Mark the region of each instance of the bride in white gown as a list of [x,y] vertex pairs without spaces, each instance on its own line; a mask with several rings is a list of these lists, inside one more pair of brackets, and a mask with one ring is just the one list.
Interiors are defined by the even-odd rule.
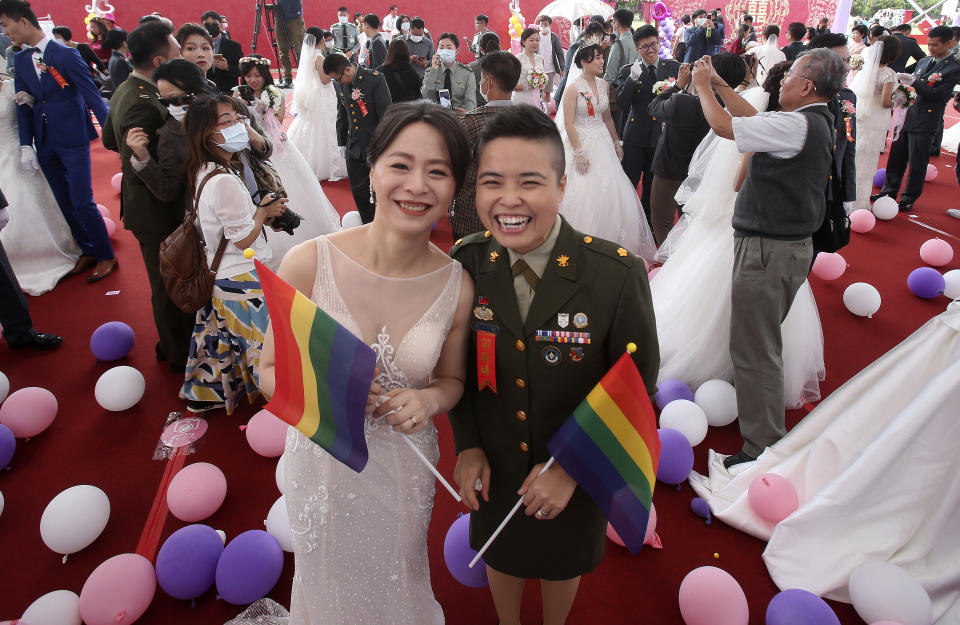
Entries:
[[75,241],[42,172],[28,173],[21,168],[16,148],[19,144],[18,126],[14,96],[14,83],[12,77],[0,75],[0,147],[0,186],[8,202],[9,224],[0,231],[0,239],[23,291],[30,295],[38,295],[50,291],[75,265],[80,255],[80,250]]
[[[683,217],[661,246],[661,255],[668,259],[651,280],[650,287],[656,316],[661,358],[659,381],[679,378],[694,390],[705,381],[717,378],[733,382],[733,369],[729,347],[731,280],[734,256],[734,239],[731,221],[737,193],[733,188],[743,159],[733,141],[719,138],[711,131],[698,148],[691,163],[690,174],[677,194],[685,200]],[[804,281],[782,326],[785,406],[793,409],[819,399],[819,381],[824,378],[823,337],[815,299],[808,283]],[[743,97],[758,110],[766,110],[769,94],[757,87],[744,92]]]
[[648,260],[655,258],[656,246],[644,214],[640,198],[621,167],[622,150],[613,142],[616,134],[609,111],[607,84],[601,77],[604,61],[598,45],[586,44],[579,49],[575,57],[576,64],[583,70],[578,77],[571,71],[556,120],[564,145],[567,181],[564,197],[560,205],[560,213],[576,230],[618,243],[631,252]]

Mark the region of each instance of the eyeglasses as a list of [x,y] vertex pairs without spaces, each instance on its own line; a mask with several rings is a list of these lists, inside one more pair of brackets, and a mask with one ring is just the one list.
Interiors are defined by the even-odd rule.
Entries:
[[785,82],[789,78],[798,78],[812,83],[813,81],[811,79],[795,74],[790,71],[787,71],[781,80],[781,82]]
[[158,98],[158,102],[163,106],[182,106],[191,104],[195,98],[195,96],[191,94],[183,94],[179,95],[173,96],[167,98],[163,97]]
[[659,42],[655,43],[646,44],[639,46],[638,49],[641,53],[649,50],[657,50],[659,46]]

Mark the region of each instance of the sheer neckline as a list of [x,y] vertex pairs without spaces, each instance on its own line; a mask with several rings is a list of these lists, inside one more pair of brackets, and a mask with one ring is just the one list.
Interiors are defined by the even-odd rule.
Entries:
[[[451,259],[442,266],[436,269],[416,276],[404,277],[396,277],[386,276],[376,272],[368,268],[341,249],[327,237],[322,237],[325,242],[339,254],[345,258],[351,264],[366,273],[383,280],[404,281],[413,281],[423,279],[437,274],[443,271],[448,270],[455,261]],[[427,244],[442,255],[442,251],[435,245],[431,241]]]

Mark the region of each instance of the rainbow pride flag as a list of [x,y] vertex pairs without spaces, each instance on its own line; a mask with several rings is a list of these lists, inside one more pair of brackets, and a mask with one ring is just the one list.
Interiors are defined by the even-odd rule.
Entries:
[[629,353],[625,352],[548,442],[548,449],[563,468],[594,500],[632,553],[636,554],[642,547],[651,506],[660,449],[655,415],[642,378]]
[[368,461],[368,451],[364,435],[364,423],[367,397],[374,375],[376,357],[372,349],[329,316],[312,301],[256,260],[256,269],[266,300],[272,324],[276,356],[276,385],[274,394],[266,409],[304,434],[350,468],[358,472],[362,471]]

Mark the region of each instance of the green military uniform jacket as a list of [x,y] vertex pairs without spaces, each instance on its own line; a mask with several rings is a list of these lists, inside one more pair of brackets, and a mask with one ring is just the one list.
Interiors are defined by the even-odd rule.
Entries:
[[[473,313],[464,395],[450,415],[457,453],[470,448],[482,447],[492,467],[490,503],[480,502],[480,510],[471,514],[471,546],[478,550],[517,501],[517,490],[535,465],[549,460],[548,441],[625,350],[628,341],[639,346],[633,357],[651,395],[655,392],[660,360],[652,301],[643,262],[614,243],[583,235],[563,220],[551,257],[538,285],[525,322],[520,320],[508,253],[489,232],[473,234],[456,242],[450,254],[469,271],[475,282],[476,303]],[[578,487],[566,509],[555,518],[544,522],[518,512],[484,556],[486,562],[499,571],[523,578],[568,579],[595,569],[603,555],[606,520],[587,494]],[[478,343],[484,331],[494,334],[496,391],[478,388]]]
[[[449,67],[451,74],[451,98],[453,107],[470,111],[477,108],[477,81],[473,71],[465,65],[455,61]],[[428,98],[428,91],[438,91],[444,88],[445,73],[448,68],[441,63],[440,69],[436,69],[432,65],[428,66],[424,76],[421,92],[422,97]]]
[[366,160],[366,149],[371,137],[379,122],[393,102],[385,78],[379,71],[356,67],[356,72],[350,84],[343,85],[334,83],[338,97],[337,132],[338,146],[346,146],[347,156],[357,159]]

